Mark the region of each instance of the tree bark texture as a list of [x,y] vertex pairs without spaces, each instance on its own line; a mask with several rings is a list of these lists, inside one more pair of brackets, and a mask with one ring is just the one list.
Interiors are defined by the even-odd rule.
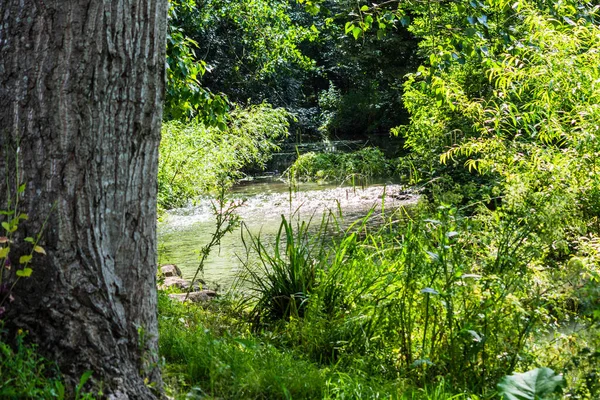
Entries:
[[6,210],[11,200],[13,207],[18,185],[25,182],[26,188],[19,201],[19,209],[30,216],[15,233],[11,258],[14,272],[20,252],[25,252],[22,238],[35,235],[48,217],[41,243],[48,255],[34,254],[32,277],[17,281],[12,304],[8,305],[8,326],[29,330],[29,337],[38,343],[41,354],[57,362],[69,385],[74,385],[85,371],[92,370],[94,382],[100,384],[105,395],[114,398],[154,398],[160,391],[160,374],[157,367],[156,228],[157,167],[164,84],[167,0],[0,0],[0,210]]

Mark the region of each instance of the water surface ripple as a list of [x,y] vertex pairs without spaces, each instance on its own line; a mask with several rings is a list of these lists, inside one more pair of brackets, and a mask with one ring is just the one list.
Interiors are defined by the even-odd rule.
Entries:
[[[304,185],[298,190],[291,190],[284,184],[275,182],[267,183],[258,181],[254,184],[248,183],[234,188],[231,197],[244,200],[244,204],[238,208],[238,213],[252,234],[260,234],[264,242],[273,241],[283,216],[287,218],[292,214],[296,218],[307,221],[312,218],[317,225],[324,212],[332,211],[337,215],[341,209],[345,221],[350,222],[363,216],[372,208],[381,213],[382,204],[388,210],[415,203],[418,196],[407,191],[404,186],[396,184],[385,185],[378,184],[365,187]],[[168,211],[161,219],[158,226],[159,246],[159,260],[161,264],[173,263],[179,266],[185,278],[191,278],[198,267],[199,256],[198,250],[210,241],[211,235],[215,228],[215,221],[212,211],[211,198],[204,198],[196,206]],[[214,249],[204,265],[204,279],[208,282],[225,288],[229,287],[240,270],[241,264],[239,257],[245,258],[245,250],[241,237],[241,229],[223,238],[220,248]]]

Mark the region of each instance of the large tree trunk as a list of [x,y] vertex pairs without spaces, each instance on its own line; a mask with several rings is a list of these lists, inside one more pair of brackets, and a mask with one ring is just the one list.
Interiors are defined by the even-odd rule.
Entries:
[[34,236],[48,217],[41,243],[48,255],[34,254],[32,277],[17,281],[13,303],[9,304],[7,321],[10,326],[29,330],[29,337],[39,343],[42,354],[57,361],[70,386],[87,370],[93,371],[95,382],[102,382],[104,394],[118,398],[154,398],[151,382],[160,392],[160,375],[157,367],[156,228],[156,180],[164,82],[167,0],[1,0],[0,5],[0,210],[8,208],[8,199],[16,199],[16,187],[21,183],[27,184],[19,204],[20,211],[29,215],[16,232],[11,257],[14,272],[19,254],[25,251],[24,236]]

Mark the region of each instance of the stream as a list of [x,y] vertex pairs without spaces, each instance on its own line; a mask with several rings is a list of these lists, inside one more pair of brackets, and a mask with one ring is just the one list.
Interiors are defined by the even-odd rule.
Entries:
[[[302,221],[311,221],[316,228],[324,212],[332,211],[337,215],[341,209],[344,222],[348,225],[352,222],[365,216],[372,207],[379,215],[383,204],[386,211],[416,202],[418,196],[406,191],[404,186],[396,184],[374,183],[364,187],[325,185],[306,183],[292,189],[285,183],[274,178],[267,177],[241,183],[232,188],[227,197],[244,201],[237,211],[248,230],[254,235],[260,235],[262,242],[273,243],[280,226],[282,216],[288,217],[292,215]],[[213,214],[210,198],[204,198],[196,206],[168,211],[158,222],[159,264],[176,264],[181,270],[184,278],[191,279],[198,268],[200,257],[199,250],[210,241],[215,228],[215,218]],[[204,264],[204,273],[199,276],[211,286],[221,289],[228,289],[240,271],[246,252],[241,236],[241,228],[223,237],[220,247],[214,248]]]

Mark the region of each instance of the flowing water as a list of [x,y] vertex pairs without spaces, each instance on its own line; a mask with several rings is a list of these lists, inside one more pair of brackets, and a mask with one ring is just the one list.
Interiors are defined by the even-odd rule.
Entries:
[[[337,214],[341,211],[347,223],[362,217],[372,208],[380,214],[382,206],[387,210],[416,202],[417,195],[407,193],[402,185],[377,183],[364,187],[306,184],[292,189],[285,183],[273,178],[266,178],[242,183],[233,188],[229,195],[231,198],[244,199],[244,203],[237,211],[249,231],[255,235],[259,234],[263,242],[273,242],[279,228],[282,216],[287,218],[291,215],[304,221],[313,220],[315,225],[319,224],[322,214],[330,210]],[[210,198],[204,198],[197,206],[172,210],[162,217],[158,227],[160,264],[177,264],[182,271],[184,278],[191,279],[196,271],[200,259],[199,250],[210,241],[215,228],[215,221]],[[240,271],[246,252],[241,237],[241,228],[223,238],[220,247],[212,250],[204,265],[203,279],[213,286],[229,288]]]

